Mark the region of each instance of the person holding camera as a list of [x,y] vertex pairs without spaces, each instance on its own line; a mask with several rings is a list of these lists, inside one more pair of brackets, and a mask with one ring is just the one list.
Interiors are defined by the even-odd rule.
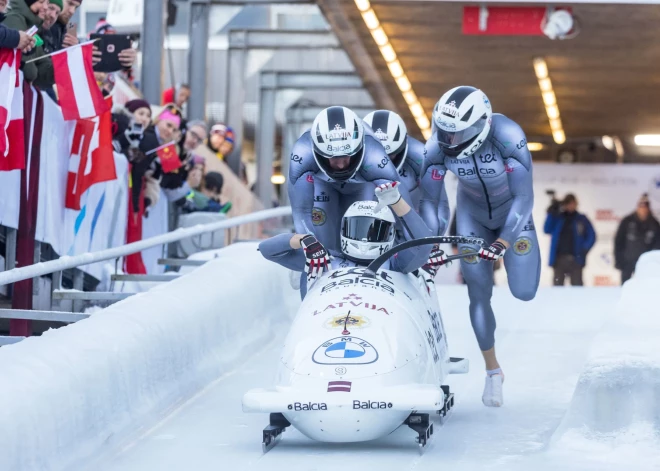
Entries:
[[572,286],[583,286],[582,272],[585,265],[587,254],[594,244],[596,239],[596,235],[591,223],[585,215],[577,212],[578,203],[575,195],[568,193],[561,202],[554,198],[554,192],[550,192],[553,200],[547,212],[547,216],[544,227],[544,233],[552,235],[550,251],[549,263],[554,269],[554,286],[563,286],[568,275]]

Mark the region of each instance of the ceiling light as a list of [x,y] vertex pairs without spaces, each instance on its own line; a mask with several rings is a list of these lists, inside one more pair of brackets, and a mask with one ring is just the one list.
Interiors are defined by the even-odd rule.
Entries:
[[551,91],[552,89],[552,84],[549,78],[546,77],[538,80],[539,84],[540,87],[543,92]]
[[403,93],[403,96],[405,100],[408,105],[411,105],[418,101],[418,99],[414,91],[413,90],[409,90],[409,91]]
[[[379,26],[378,28],[371,30],[370,31],[373,38],[376,43],[379,47],[382,47],[388,45],[388,38],[382,27]],[[382,48],[381,51],[382,53]]]
[[542,97],[545,105],[546,105],[546,107],[554,105],[556,105],[556,97],[553,90],[550,91],[542,93]]
[[425,115],[424,109],[423,108],[421,104],[420,104],[418,100],[416,103],[410,106],[410,109],[412,113],[415,118],[418,118]]
[[553,131],[562,129],[562,124],[560,120],[558,119],[549,119],[550,127]]
[[431,134],[431,127],[429,119],[415,92],[412,90],[412,86],[404,71],[403,67],[397,58],[397,55],[378,19],[377,15],[371,7],[369,0],[354,0],[355,3],[362,16],[364,22],[369,30],[383,57],[393,78],[395,79],[397,86],[401,90],[402,95],[425,138],[428,139]]
[[370,1],[368,0],[354,0],[357,7],[361,12],[368,10],[370,7]]
[[384,46],[380,47],[380,51],[382,55],[386,62],[390,63],[396,60],[397,56],[391,44],[388,43]]
[[635,135],[634,140],[635,144],[639,146],[660,146],[660,134],[645,134],[643,135]]
[[400,91],[405,92],[411,90],[411,84],[406,75],[404,74],[403,76],[399,77],[396,81],[397,85],[400,90]]
[[396,79],[404,75],[403,69],[399,61],[395,59],[395,61],[388,63],[387,65],[389,69],[392,76]]
[[362,16],[365,23],[367,27],[371,30],[373,30],[379,27],[380,25],[379,21],[372,8],[367,11],[366,12],[362,12]]
[[542,143],[538,142],[528,142],[527,144],[528,150],[532,152],[539,151],[544,149],[544,145]]
[[279,185],[283,184],[287,181],[286,180],[285,176],[281,173],[276,173],[271,176],[271,183],[275,185]]
[[565,134],[563,130],[564,129],[561,129],[553,131],[553,140],[558,144],[563,144],[566,140]]
[[611,151],[614,151],[615,149],[614,139],[611,136],[605,135],[601,137],[602,146]]
[[559,117],[559,110],[556,104],[546,107],[546,112],[549,118],[552,119],[558,119]]
[[534,62],[534,68],[536,75],[539,80],[548,77],[548,70],[547,65],[544,59],[542,58],[535,58],[533,64]]

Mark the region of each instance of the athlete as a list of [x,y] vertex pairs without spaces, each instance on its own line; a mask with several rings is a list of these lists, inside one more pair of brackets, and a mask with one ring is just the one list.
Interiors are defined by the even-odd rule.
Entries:
[[[369,127],[363,125],[362,120],[348,108],[333,105],[317,115],[311,128],[300,137],[293,147],[289,171],[289,193],[296,232],[300,234],[314,234],[320,243],[333,255],[340,255],[340,224],[342,216],[351,204],[357,201],[373,200],[375,186],[397,181],[399,177],[395,168]],[[405,200],[411,205],[409,191],[401,185],[399,192]]]
[[[388,156],[395,166],[399,176],[399,180],[406,188],[410,194],[415,210],[419,213],[419,205],[422,195],[420,186],[425,154],[424,149],[424,144],[407,134],[407,128],[402,118],[396,113],[386,110],[379,110],[370,113],[364,118],[364,122],[373,130],[375,136],[382,144]],[[443,185],[440,193],[438,202],[434,202],[438,210],[438,230],[432,235],[443,235],[447,229],[450,211],[446,191]]]
[[[306,281],[308,286],[317,280],[322,273],[330,268],[366,266],[381,254],[392,248],[395,239],[394,228],[396,221],[400,221],[405,227],[410,238],[430,237],[431,233],[421,218],[400,195],[398,181],[381,185],[374,190],[379,202],[369,201],[354,202],[348,209],[341,220],[341,255],[331,258],[329,253],[313,234],[281,234],[260,243],[259,250],[266,259],[276,262],[294,271],[307,273]],[[429,257],[430,247],[422,246],[404,250],[391,257],[382,268],[405,273],[413,272],[426,263]],[[305,283],[301,285],[302,298],[305,294]]]
[[471,322],[486,364],[487,376],[482,400],[486,406],[501,406],[503,402],[502,386],[504,375],[496,357],[494,347],[495,318],[491,305],[493,281],[493,263],[478,263],[480,259],[494,262],[503,256],[510,290],[516,298],[526,301],[533,299],[538,288],[540,276],[540,255],[536,233],[531,214],[533,205],[532,162],[525,135],[519,125],[501,114],[493,114],[489,100],[481,90],[468,86],[459,86],[443,94],[433,111],[433,134],[424,147],[427,151],[422,180],[421,216],[433,232],[438,226],[436,202],[442,189],[447,169],[455,174],[459,180],[457,194],[457,232],[463,235],[483,238],[490,246],[458,245],[462,253],[474,252],[475,256],[462,259],[461,266],[463,276],[468,286]]

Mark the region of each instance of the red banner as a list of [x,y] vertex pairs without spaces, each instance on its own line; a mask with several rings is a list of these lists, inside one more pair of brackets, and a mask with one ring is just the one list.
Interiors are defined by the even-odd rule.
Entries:
[[[66,208],[77,210],[81,209],[81,197],[93,184],[116,179],[116,171],[114,161],[112,141],[112,119],[111,112],[107,111],[100,116],[90,119],[83,119],[77,121],[72,144],[65,203]],[[112,98],[105,98],[110,110],[112,106]]]
[[480,31],[480,7],[476,6],[465,6],[463,16],[463,34],[468,35],[544,35],[540,27],[547,9],[545,6],[539,7],[520,7],[486,6],[485,29]]

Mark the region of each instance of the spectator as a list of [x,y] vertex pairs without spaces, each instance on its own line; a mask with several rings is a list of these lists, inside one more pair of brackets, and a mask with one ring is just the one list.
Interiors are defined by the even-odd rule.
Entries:
[[186,104],[190,96],[190,89],[189,85],[185,84],[181,84],[181,85],[164,90],[162,94],[162,100],[161,105],[174,104],[181,109]]
[[162,145],[163,144],[178,140],[176,138],[180,131],[181,119],[181,114],[174,109],[167,108],[161,112],[156,119],[154,128],[159,141]]
[[184,152],[192,154],[195,149],[207,139],[207,128],[205,122],[198,120],[194,121],[191,121],[186,124],[185,131],[181,144]]
[[[43,20],[39,15],[47,8],[47,0],[12,0],[10,5],[11,7],[3,21],[4,27],[24,32],[35,26],[41,28]],[[34,82],[40,74],[43,77],[49,74],[47,67],[50,61],[50,78],[54,81],[54,77],[52,67],[52,63],[49,59],[45,59],[27,64],[26,61],[42,56],[44,53],[42,47],[36,47],[30,56],[23,56],[21,61],[25,79],[29,82]]]
[[233,149],[234,143],[234,133],[232,129],[224,124],[219,123],[212,126],[210,135],[207,141],[207,146],[220,160],[224,160],[225,156],[229,155]]
[[567,275],[571,278],[571,286],[583,286],[582,271],[585,265],[587,252],[594,246],[596,238],[595,232],[592,225],[586,216],[577,212],[578,201],[573,194],[567,194],[561,203],[553,198],[552,203],[547,212],[547,216],[544,227],[544,233],[552,235],[549,264],[554,268],[554,286],[563,286]]
[[229,202],[222,204],[220,200],[221,193],[224,182],[223,176],[217,172],[208,172],[204,178],[204,184],[200,191],[191,190],[186,199],[187,200],[183,208],[184,212],[195,212],[197,211],[227,213],[231,208],[231,203]]
[[[28,35],[25,31],[19,31],[12,29],[0,24],[0,48],[15,49],[19,49],[26,53],[27,53],[35,46],[35,40]],[[8,0],[0,0],[0,23],[4,22],[6,15],[6,11]]]
[[152,113],[150,104],[146,100],[140,99],[129,100],[125,105],[125,108],[129,111],[132,116],[135,123],[140,124],[146,129],[150,126],[152,117]]
[[197,156],[193,156],[190,169],[187,176],[187,183],[191,190],[201,191],[201,189],[205,168],[205,160],[201,157]]
[[63,0],[61,11],[55,24],[44,33],[42,38],[47,48],[54,52],[70,46],[77,45],[79,42],[75,34],[70,34],[67,29],[69,22],[81,4],[81,0]]
[[[122,70],[129,82],[132,75],[132,67],[136,60],[137,56],[137,51],[131,47],[130,47],[119,52],[118,57],[120,63],[123,68]],[[95,29],[92,33],[97,34],[115,34],[116,30],[102,17],[97,23]],[[95,65],[102,60],[102,52],[94,45],[94,53],[93,64]]]
[[[50,0],[45,9],[42,9],[40,16],[43,20],[42,27],[42,35],[53,26],[56,22],[62,10],[63,0]],[[54,52],[56,49],[50,49],[44,40],[44,53],[48,54]]]
[[637,205],[636,211],[625,217],[621,222],[616,232],[614,253],[615,259],[615,267],[621,271],[621,284],[632,277],[638,259],[644,253],[653,250],[660,250],[660,224],[651,212],[649,199],[647,194],[643,194]]

